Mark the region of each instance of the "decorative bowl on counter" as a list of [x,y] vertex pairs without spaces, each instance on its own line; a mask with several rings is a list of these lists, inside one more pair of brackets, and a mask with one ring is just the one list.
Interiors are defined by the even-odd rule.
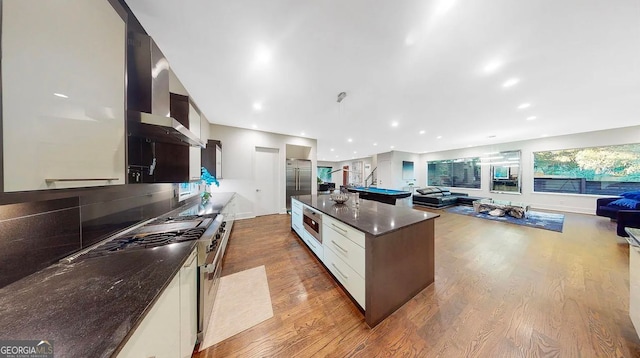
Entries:
[[338,204],[344,204],[349,198],[349,194],[341,193],[334,193],[330,195],[330,199]]

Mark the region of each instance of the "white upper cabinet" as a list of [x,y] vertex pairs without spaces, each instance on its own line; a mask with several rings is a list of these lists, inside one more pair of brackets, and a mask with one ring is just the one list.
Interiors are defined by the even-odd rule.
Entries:
[[3,0],[2,5],[2,109],[4,176],[4,190],[9,192],[74,187],[100,186],[125,183],[125,68],[126,32],[125,22],[106,0]]

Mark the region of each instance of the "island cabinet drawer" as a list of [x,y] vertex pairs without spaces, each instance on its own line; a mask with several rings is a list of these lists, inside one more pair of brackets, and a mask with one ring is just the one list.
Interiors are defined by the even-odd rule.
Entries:
[[291,226],[298,234],[301,238],[303,235],[303,224],[302,213],[303,209],[302,203],[294,199],[291,200],[292,205],[291,216]]
[[323,226],[327,227],[352,241],[356,244],[365,249],[365,234],[347,225],[332,218],[327,215],[323,215]]
[[303,230],[303,234],[302,236],[303,240],[307,245],[322,262],[323,260],[323,253],[324,249],[323,249],[322,245],[305,230]]
[[362,277],[365,277],[365,249],[335,230],[325,225],[323,227],[323,245],[333,251],[335,255],[339,257]]
[[366,310],[365,303],[365,279],[359,275],[330,249],[326,249],[324,252],[324,264],[329,270],[344,287],[362,308]]

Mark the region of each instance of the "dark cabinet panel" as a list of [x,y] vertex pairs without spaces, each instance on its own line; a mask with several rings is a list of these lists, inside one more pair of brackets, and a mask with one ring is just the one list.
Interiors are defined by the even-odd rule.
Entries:
[[170,109],[171,117],[175,118],[179,122],[189,130],[189,97],[180,94],[170,93]]
[[220,165],[216,163],[221,162],[221,158],[217,158],[221,152],[222,146],[221,142],[217,140],[208,140],[206,148],[201,150],[201,165],[208,170],[211,175],[219,179],[221,178],[221,173],[218,173]]

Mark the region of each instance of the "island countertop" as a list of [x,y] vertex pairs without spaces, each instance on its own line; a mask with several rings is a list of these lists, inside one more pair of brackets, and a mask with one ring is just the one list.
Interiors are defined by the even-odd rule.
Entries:
[[408,207],[396,206],[369,200],[360,200],[359,205],[355,206],[353,202],[354,198],[353,196],[344,204],[337,204],[330,199],[330,195],[324,194],[317,195],[304,195],[292,197],[317,210],[357,229],[363,232],[376,236],[386,234],[394,231],[423,221],[438,218],[438,214],[416,210]]

